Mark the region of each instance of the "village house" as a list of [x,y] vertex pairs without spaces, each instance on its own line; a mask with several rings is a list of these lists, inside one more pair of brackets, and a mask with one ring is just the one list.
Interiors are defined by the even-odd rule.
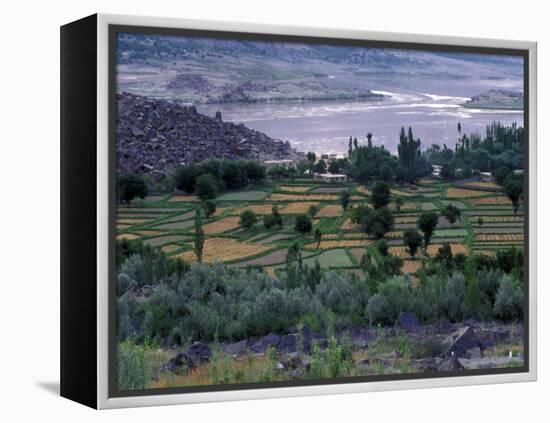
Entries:
[[481,182],[490,182],[494,181],[494,177],[491,172],[480,172],[479,174]]
[[264,161],[264,165],[268,168],[273,168],[271,167],[278,166],[283,167],[287,169],[295,168],[296,165],[294,160],[288,159],[283,159],[279,160],[270,160]]
[[346,182],[348,179],[347,175],[343,174],[339,174],[323,173],[324,174],[315,173],[314,175],[314,179],[319,180],[330,183],[339,182]]

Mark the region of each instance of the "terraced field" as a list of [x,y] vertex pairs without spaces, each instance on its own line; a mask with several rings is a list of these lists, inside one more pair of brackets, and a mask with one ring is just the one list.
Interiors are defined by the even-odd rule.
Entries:
[[[308,180],[292,181],[288,180],[275,185],[224,193],[217,198],[217,211],[209,218],[203,217],[203,228],[205,235],[203,258],[205,262],[223,261],[237,267],[260,266],[274,276],[283,270],[288,248],[295,240],[301,244],[303,262],[313,264],[317,259],[323,268],[339,269],[359,275],[363,274],[359,264],[364,253],[375,240],[367,235],[360,224],[352,224],[349,217],[353,206],[368,205],[370,189],[353,183],[331,184]],[[394,229],[385,235],[390,253],[405,259],[401,272],[414,274],[421,268],[421,250],[413,260],[403,243],[403,230],[415,228],[418,217],[424,211],[433,211],[439,214],[446,205],[451,204],[461,209],[462,217],[454,225],[441,216],[428,250],[428,255],[435,255],[444,242],[450,242],[453,253],[494,255],[498,249],[521,245],[523,241],[523,216],[521,210],[515,215],[507,198],[497,191],[486,191],[483,184],[470,183],[469,188],[451,186],[425,177],[418,186],[395,187],[391,190],[392,198],[401,197],[405,200],[398,213],[391,203],[394,214]],[[162,249],[168,256],[180,257],[190,262],[197,260],[193,250],[194,216],[201,203],[194,195],[162,195],[135,201],[131,206],[120,206],[117,211],[117,239],[141,240],[148,245]],[[294,230],[294,222],[297,215],[307,214],[311,206],[316,206],[318,211],[313,221],[314,228],[319,228],[323,234],[320,243],[315,242],[312,234],[302,236]],[[262,224],[263,218],[271,213],[276,205],[283,219],[283,226],[267,229]],[[248,230],[240,227],[240,214],[245,210],[253,211],[258,217],[258,223]],[[352,192],[350,207],[345,212],[340,204],[340,192],[346,188]]]

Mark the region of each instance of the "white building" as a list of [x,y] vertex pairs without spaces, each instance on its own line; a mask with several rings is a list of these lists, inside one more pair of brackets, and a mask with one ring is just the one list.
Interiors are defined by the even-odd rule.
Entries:
[[432,176],[436,177],[440,177],[441,175],[442,170],[443,166],[439,165],[432,165]]
[[264,165],[269,168],[276,166],[284,167],[284,168],[288,169],[295,168],[295,164],[294,160],[288,159],[282,159],[280,160],[270,160],[264,161]]
[[321,174],[315,173],[314,175],[314,179],[319,180],[330,183],[337,182],[346,182],[348,179],[347,175],[341,174],[335,174],[325,173]]
[[481,182],[490,182],[494,181],[494,177],[491,172],[480,172],[479,174]]

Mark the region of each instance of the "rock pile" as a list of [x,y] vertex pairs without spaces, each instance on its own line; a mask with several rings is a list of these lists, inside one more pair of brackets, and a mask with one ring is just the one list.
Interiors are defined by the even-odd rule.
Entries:
[[130,172],[147,175],[159,180],[178,165],[198,162],[210,158],[269,160],[274,159],[299,159],[301,155],[291,148],[289,143],[273,139],[263,133],[249,129],[242,124],[223,122],[220,112],[214,118],[198,113],[195,108],[164,100],[159,100],[127,93],[117,94],[116,138],[117,168],[119,172]]

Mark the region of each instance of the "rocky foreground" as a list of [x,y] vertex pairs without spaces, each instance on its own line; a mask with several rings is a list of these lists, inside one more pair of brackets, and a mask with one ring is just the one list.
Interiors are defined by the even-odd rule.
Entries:
[[[432,324],[421,325],[413,314],[402,313],[394,327],[374,330],[355,327],[338,335],[338,344],[350,349],[354,367],[361,369],[356,374],[368,375],[372,374],[413,373],[455,371],[465,369],[484,369],[523,366],[523,353],[512,346],[523,344],[523,328],[521,324],[506,324],[490,322],[465,321],[454,325],[443,318]],[[321,354],[327,354],[328,343],[325,337],[305,326],[299,331],[282,335],[272,333],[260,338],[254,338],[219,345],[220,352],[237,360],[242,360],[248,357],[261,357],[274,352],[278,360],[277,369],[292,378],[300,379],[307,376],[312,360],[313,345],[317,345]],[[199,367],[208,365],[213,358],[213,347],[200,342],[195,342],[187,349],[175,355],[161,367],[161,371],[182,375]]]
[[215,118],[198,113],[194,106],[184,106],[178,103],[125,93],[117,94],[117,117],[116,134],[117,170],[122,173],[129,172],[150,176],[157,180],[161,179],[178,165],[198,162],[210,158],[270,160],[271,159],[298,159],[302,155],[290,147],[290,143],[273,139],[263,133],[252,130],[243,125],[223,121],[221,113],[217,113]]

